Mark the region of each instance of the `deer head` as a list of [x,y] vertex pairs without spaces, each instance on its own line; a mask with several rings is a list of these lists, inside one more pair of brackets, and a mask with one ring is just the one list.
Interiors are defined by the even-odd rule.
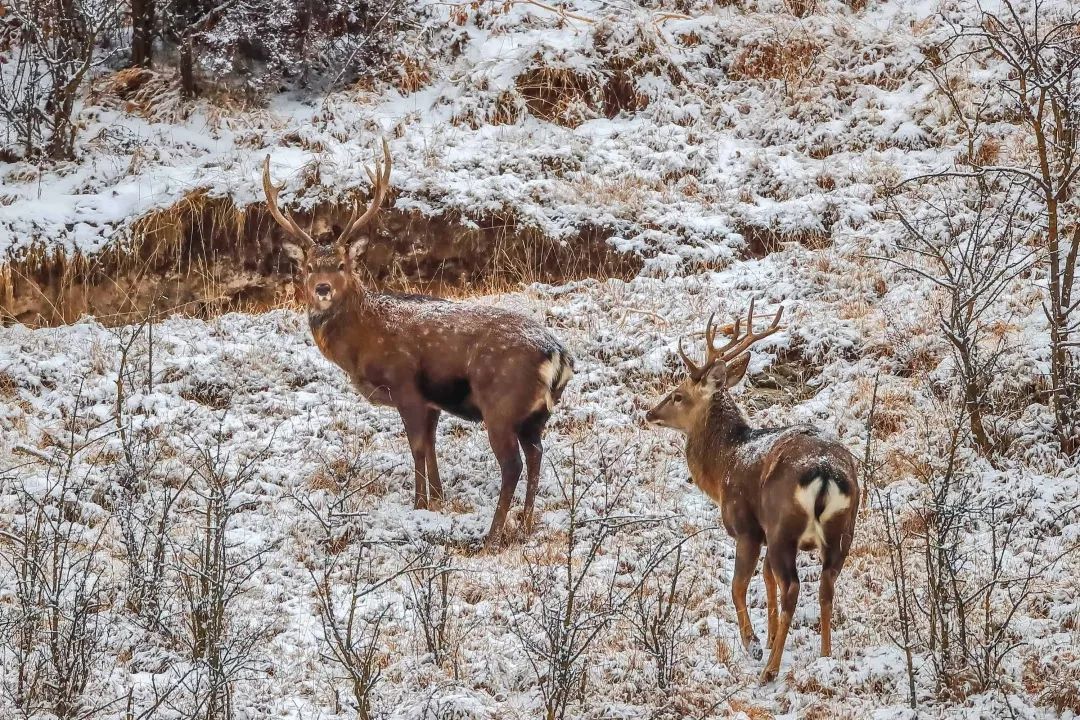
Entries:
[[262,182],[268,210],[275,220],[287,232],[289,239],[283,245],[284,251],[298,263],[305,299],[310,308],[321,311],[329,309],[339,300],[348,295],[355,282],[353,265],[361,244],[354,239],[357,231],[369,223],[381,205],[389,185],[391,159],[387,142],[382,140],[382,159],[375,157],[374,169],[364,166],[372,186],[370,203],[364,209],[357,203],[345,228],[331,245],[321,245],[299,226],[288,211],[278,206],[278,194],[285,185],[275,186],[271,181],[269,168],[270,156],[266,156],[263,167]]
[[749,348],[755,343],[779,330],[784,307],[778,309],[770,325],[761,332],[753,332],[754,303],[752,299],[746,323],[746,334],[740,336],[741,318],[720,330],[731,338],[722,348],[715,345],[717,330],[713,323],[715,315],[710,316],[705,329],[706,354],[703,363],[697,364],[686,355],[680,338],[679,353],[688,371],[688,377],[645,414],[647,422],[687,433],[697,424],[717,392],[725,392],[739,382],[746,373],[750,359]]

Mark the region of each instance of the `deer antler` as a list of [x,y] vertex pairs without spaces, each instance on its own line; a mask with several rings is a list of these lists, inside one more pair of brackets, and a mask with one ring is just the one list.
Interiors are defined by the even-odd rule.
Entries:
[[[678,351],[680,356],[687,368],[691,377],[695,380],[700,379],[704,370],[710,365],[709,358],[700,366],[696,365],[686,354],[683,348],[683,339],[681,336],[678,341]],[[715,313],[712,313],[708,320],[705,333],[707,346],[711,347],[714,335],[713,324]]]
[[754,318],[754,300],[752,299],[750,305],[746,325],[746,334],[740,338],[739,333],[740,319],[736,320],[731,340],[721,348],[714,348],[711,339],[707,338],[707,351],[709,359],[708,364],[720,360],[726,363],[731,362],[757,342],[781,330],[779,324],[784,311],[783,305],[779,307],[770,324],[762,332],[755,332],[753,328]]
[[355,206],[349,222],[345,230],[339,238],[338,243],[345,244],[354,232],[368,223],[378,210],[382,203],[389,185],[389,181],[392,163],[387,141],[383,137],[382,142],[383,159],[381,160],[376,156],[374,172],[368,165],[364,168],[372,185],[372,198],[362,215],[359,203]]
[[278,195],[285,185],[275,186],[272,182],[270,176],[270,157],[268,153],[264,160],[262,179],[264,192],[269,212],[282,228],[299,241],[305,250],[314,244],[313,238],[296,223],[288,212],[280,209],[278,203]]

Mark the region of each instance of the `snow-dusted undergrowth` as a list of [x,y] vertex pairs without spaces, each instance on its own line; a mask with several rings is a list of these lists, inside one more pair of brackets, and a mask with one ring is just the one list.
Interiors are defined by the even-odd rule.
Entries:
[[[739,8],[692,5],[686,19],[600,0],[572,3],[585,22],[521,2],[493,15],[429,4],[427,23],[441,50],[425,51],[432,82],[411,93],[339,94],[314,102],[279,98],[266,112],[225,119],[196,114],[180,124],[150,122],[113,109],[89,108],[82,163],[48,171],[12,168],[4,179],[0,246],[16,253],[36,242],[89,252],[102,247],[136,217],[198,188],[255,203],[258,163],[270,151],[275,177],[292,180],[316,167],[322,183],[296,202],[309,203],[364,183],[361,169],[380,134],[390,138],[398,207],[472,215],[506,211],[556,237],[584,222],[612,225],[620,248],[646,254],[647,271],[634,281],[590,281],[482,299],[533,314],[555,330],[578,357],[578,370],[549,429],[537,534],[493,556],[452,550],[458,570],[451,611],[460,634],[453,662],[436,665],[424,654],[404,577],[380,589],[374,602],[388,604],[387,653],[373,709],[395,719],[538,717],[538,686],[509,615],[528,574],[526,561],[554,543],[566,518],[556,479],[568,477],[572,457],[586,475],[616,454],[615,475],[632,478],[622,512],[655,518],[643,531],[625,534],[594,580],[633,575],[660,541],[717,526],[717,510],[689,484],[677,439],[642,427],[641,412],[676,372],[675,338],[699,329],[710,311],[738,314],[753,296],[763,311],[785,303],[788,327],[753,355],[751,376],[784,361],[802,368],[810,381],[788,393],[742,392],[757,425],[818,422],[860,454],[876,376],[880,378],[878,455],[884,467],[873,481],[901,499],[919,492],[910,467],[931,453],[951,356],[935,331],[935,297],[929,284],[870,257],[891,252],[899,230],[886,216],[882,190],[899,180],[952,162],[949,117],[918,68],[923,49],[943,36],[933,3],[886,2],[855,12],[833,1],[800,20],[772,1]],[[355,500],[368,538],[383,541],[375,569],[392,571],[416,543],[465,544],[483,530],[493,509],[498,473],[481,428],[449,420],[440,429],[440,454],[449,503],[443,514],[411,510],[411,470],[397,415],[365,404],[313,347],[302,315],[281,309],[264,315],[167,320],[136,339],[125,367],[122,413],[129,434],[153,439],[164,451],[162,483],[179,483],[204,447],[219,447],[233,464],[250,457],[256,464],[238,492],[230,542],[266,555],[239,598],[235,616],[262,637],[235,687],[236,708],[250,718],[346,718],[348,692],[324,654],[311,578],[322,528],[305,506],[326,510],[342,466],[364,487]],[[758,665],[741,652],[729,591],[734,546],[720,531],[704,531],[687,542],[687,563],[700,578],[689,605],[687,654],[676,693],[656,691],[651,667],[620,625],[602,637],[587,674],[586,701],[572,711],[592,718],[689,716],[906,717],[903,654],[893,645],[887,562],[874,513],[867,511],[838,589],[833,659],[817,659],[816,563],[804,557],[802,598],[779,683],[757,688]],[[5,328],[0,336],[0,469],[7,468],[0,505],[0,527],[18,521],[13,482],[38,492],[75,425],[79,442],[99,438],[76,456],[74,475],[86,481],[69,520],[89,534],[104,532],[103,583],[122,589],[101,613],[111,631],[90,685],[97,697],[146,696],[152,683],[184,672],[180,645],[141,627],[125,604],[120,527],[108,521],[122,441],[114,428],[121,343],[134,329],[107,329],[89,320],[57,329]],[[1004,691],[953,702],[935,695],[927,667],[920,670],[919,699],[933,716],[962,717],[1052,717],[1050,674],[1076,683],[1077,562],[1070,557],[1052,569],[1016,624],[1023,643],[1006,661]],[[1076,541],[1078,528],[1057,514],[1080,493],[1077,471],[1053,452],[1047,409],[1034,403],[1013,419],[1014,458],[1004,470],[986,473],[985,496],[1034,494],[1013,552],[1016,562],[1036,564]],[[643,109],[606,118],[600,89],[558,109],[563,125],[535,117],[517,80],[530,71],[562,71],[602,89],[620,52],[650,60],[631,71]],[[1010,387],[1037,384],[1046,372],[1046,330],[1036,291],[1018,281],[1001,303],[1013,349],[1007,356]],[[771,232],[786,243],[762,259],[742,259],[751,232]],[[765,631],[761,577],[750,589],[754,626]],[[10,572],[0,585],[0,608],[14,601]],[[179,534],[198,526],[198,517],[180,513]]]

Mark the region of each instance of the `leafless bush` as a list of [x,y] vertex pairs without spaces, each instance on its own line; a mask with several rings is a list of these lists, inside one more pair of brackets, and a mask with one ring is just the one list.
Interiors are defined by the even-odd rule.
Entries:
[[[699,577],[695,574],[687,574],[682,555],[683,547],[681,542],[676,545],[670,568],[666,568],[664,563],[649,563],[646,567],[646,576],[637,591],[626,604],[623,613],[630,625],[635,645],[644,651],[653,661],[657,688],[667,691],[675,682],[681,665],[685,662],[687,650],[691,640],[687,629],[689,608],[687,601],[694,593]],[[661,547],[656,554],[666,554],[671,551]]]
[[[1022,532],[1035,493],[1028,491],[1005,497],[984,488],[993,472],[967,451],[969,421],[965,404],[953,412],[942,435],[926,427],[925,453],[912,471],[924,483],[924,491],[917,499],[901,504],[884,490],[877,489],[878,507],[883,519],[890,558],[896,616],[893,639],[906,653],[926,658],[933,671],[938,694],[955,698],[1002,687],[1004,660],[1024,642],[1013,620],[1043,587],[1046,577],[1072,547],[1054,548],[1046,537],[1029,537]],[[915,662],[908,662],[910,703],[916,705]],[[1076,514],[1076,506],[1063,510],[1054,522],[1063,523]]]
[[3,668],[2,688],[9,701],[26,717],[47,714],[65,720],[95,717],[115,702],[90,692],[94,671],[104,655],[110,592],[104,578],[105,551],[101,543],[109,521],[98,517],[92,522],[83,516],[83,499],[90,494],[89,477],[76,474],[77,459],[97,447],[97,440],[78,436],[73,428],[65,442],[50,454],[40,454],[46,465],[41,484],[27,482],[33,475],[18,467],[3,483],[11,485],[16,500],[15,517],[10,531],[0,535],[0,559],[14,587],[13,603],[0,609],[0,664]]
[[171,561],[184,618],[183,644],[196,669],[186,680],[194,707],[191,716],[213,720],[232,719],[233,688],[237,681],[258,670],[256,647],[267,637],[268,629],[264,624],[236,616],[235,601],[249,589],[252,577],[263,567],[267,546],[250,547],[231,532],[236,518],[244,509],[237,496],[245,484],[254,479],[262,452],[246,458],[233,457],[223,451],[220,430],[214,443],[196,446],[191,464],[193,473],[189,488],[194,498],[192,535],[188,538],[172,538],[171,543]]
[[956,177],[945,175],[918,179],[900,186],[910,191],[892,202],[894,210],[909,236],[897,246],[912,258],[892,259],[905,269],[932,282],[945,296],[939,312],[939,328],[953,351],[959,388],[974,443],[988,458],[1002,451],[1003,432],[988,427],[987,415],[994,412],[990,386],[1001,377],[1003,355],[1011,348],[1001,327],[1006,319],[995,313],[995,305],[1018,277],[1029,271],[1038,259],[1038,253],[1027,245],[1038,218],[1027,210],[1027,189],[1005,177]]
[[319,565],[311,574],[323,636],[324,658],[338,667],[344,674],[355,703],[354,710],[360,720],[372,718],[372,699],[388,657],[383,641],[384,624],[391,616],[395,606],[390,599],[379,596],[378,591],[412,569],[411,562],[383,574],[376,557],[378,547],[359,537],[337,553],[325,545]]
[[196,474],[190,469],[185,476],[176,477],[172,473],[167,451],[160,438],[153,432],[132,432],[130,427],[124,436],[122,453],[113,466],[111,486],[113,513],[119,528],[126,566],[126,582],[125,607],[136,615],[147,629],[159,633],[172,634],[172,627],[165,616],[171,611],[165,597],[169,580],[168,549],[178,520],[175,510],[176,503]]
[[[926,67],[949,105],[969,148],[964,159],[969,168],[936,174],[963,177],[1000,177],[1023,188],[1038,207],[1048,301],[1044,308],[1051,332],[1051,390],[1057,435],[1063,452],[1071,454],[1080,449],[1080,417],[1077,412],[1080,380],[1074,349],[1080,319],[1074,294],[1080,243],[1080,209],[1075,190],[1080,168],[1080,47],[1080,12],[1073,8],[1059,8],[1041,0],[1026,5],[1005,0],[995,12],[983,12],[977,24],[952,23],[947,14],[944,19],[954,31],[950,40],[935,50],[935,60]],[[989,63],[1003,64],[1007,69],[994,84],[970,78],[969,67],[980,73]],[[1003,118],[1015,123],[1020,131],[1019,141],[1006,146],[996,134]]]
[[[623,496],[633,476],[617,466],[622,455],[611,456],[602,446],[597,452],[597,470],[585,476],[577,461],[575,446],[567,476],[555,471],[562,503],[566,505],[567,523],[561,543],[524,548],[525,586],[506,595],[511,631],[519,640],[537,680],[544,705],[546,720],[563,720],[571,704],[586,693],[588,668],[595,656],[597,642],[650,575],[647,570],[628,588],[620,587],[617,564],[610,566],[611,543],[621,534],[644,523],[657,522],[657,518],[623,514]],[[550,551],[558,548],[557,563],[549,563]]]
[[95,53],[100,39],[114,29],[120,27],[122,4],[116,0],[14,0],[5,5],[6,15],[0,17],[0,64],[9,65],[0,76],[0,119],[4,123],[5,145],[18,146],[26,158],[42,154],[54,160],[73,159],[77,127],[74,116],[75,103],[91,68],[106,58]]
[[426,652],[430,654],[436,665],[442,665],[453,653],[454,634],[452,605],[454,598],[451,579],[456,570],[453,566],[451,555],[444,549],[425,544],[420,550],[415,561],[416,567],[407,574],[409,585],[412,609],[419,627]]

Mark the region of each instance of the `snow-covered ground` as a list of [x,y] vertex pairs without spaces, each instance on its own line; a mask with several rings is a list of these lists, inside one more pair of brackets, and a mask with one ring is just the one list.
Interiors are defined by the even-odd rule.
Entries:
[[[270,151],[274,176],[290,180],[284,199],[308,204],[366,183],[359,169],[382,134],[390,139],[397,207],[480,215],[506,211],[556,237],[585,222],[615,227],[617,247],[646,256],[646,271],[633,281],[595,280],[477,299],[530,313],[553,329],[577,356],[577,372],[548,428],[537,532],[492,555],[467,549],[489,523],[499,474],[482,428],[450,419],[440,426],[439,449],[448,500],[445,512],[414,511],[408,450],[395,412],[366,405],[313,345],[303,315],[289,309],[203,320],[174,318],[139,331],[123,365],[122,428],[160,454],[146,498],[183,483],[206,449],[220,450],[223,468],[255,463],[240,483],[227,536],[237,556],[263,552],[233,609],[234,633],[259,636],[233,689],[239,718],[351,718],[349,687],[326,656],[311,575],[327,552],[324,527],[342,472],[357,491],[346,524],[370,539],[376,576],[402,567],[419,546],[447,546],[452,557],[452,657],[438,665],[426,654],[405,576],[382,587],[365,602],[390,607],[373,710],[391,718],[538,718],[542,699],[513,612],[528,595],[530,562],[556,562],[567,515],[558,480],[608,469],[611,481],[631,480],[616,512],[648,521],[616,537],[586,583],[591,593],[632,583],[658,545],[688,536],[685,651],[674,690],[656,689],[654,668],[619,617],[590,650],[584,697],[571,711],[583,717],[909,718],[903,653],[896,647],[888,558],[874,501],[864,508],[852,554],[838,585],[832,659],[817,658],[817,560],[804,556],[801,601],[779,681],[759,688],[760,665],[741,650],[730,596],[733,550],[712,504],[688,482],[678,438],[643,426],[642,413],[678,376],[677,337],[699,330],[710,312],[737,315],[754,297],[762,313],[786,306],[785,329],[755,352],[749,374],[760,382],[779,363],[800,369],[805,380],[777,391],[744,386],[735,393],[757,425],[812,422],[832,430],[860,458],[876,377],[881,419],[873,450],[883,468],[871,482],[900,500],[920,492],[911,467],[939,450],[942,386],[951,382],[951,354],[937,330],[936,296],[930,283],[873,258],[893,253],[899,225],[888,216],[884,190],[902,178],[949,165],[957,151],[947,111],[918,67],[925,49],[945,36],[934,2],[884,2],[858,12],[831,0],[802,20],[770,1],[737,8],[691,4],[685,18],[600,0],[578,0],[572,9],[591,23],[520,2],[494,15],[428,5],[440,43],[460,53],[430,51],[431,82],[414,92],[342,93],[312,102],[279,97],[264,111],[234,117],[200,111],[179,122],[154,121],[111,108],[88,108],[82,164],[42,171],[11,167],[0,192],[0,247],[16,253],[35,242],[92,252],[119,235],[134,218],[198,188],[255,203],[260,159]],[[115,421],[122,352],[136,328],[106,328],[89,319],[64,328],[0,329],[0,530],[17,527],[17,487],[44,493],[73,437],[79,446],[70,475],[80,480],[70,521],[88,539],[102,532],[101,579],[114,599],[99,615],[110,633],[89,687],[98,699],[132,695],[144,705],[153,681],[165,684],[186,668],[181,641],[140,627],[129,607],[121,522],[104,520],[116,511],[122,440]],[[1071,555],[1051,567],[1015,624],[1022,643],[1004,662],[1002,690],[957,700],[935,692],[926,661],[918,659],[921,717],[1055,717],[1051,692],[1078,682],[1078,561]],[[1047,407],[1033,403],[1012,418],[1014,446],[1002,470],[987,469],[980,496],[1031,495],[1009,560],[1038,566],[1078,540],[1076,516],[1059,514],[1080,494],[1078,470],[1054,451]],[[634,73],[648,107],[608,119],[584,100],[573,128],[530,115],[515,80],[535,66],[573,71],[600,88],[621,51],[649,60]],[[1000,303],[1010,343],[1004,387],[1036,385],[1047,372],[1046,329],[1038,290],[1018,278]],[[199,525],[199,497],[181,497],[175,530],[178,547]],[[770,231],[782,242],[762,259],[747,259],[747,236]],[[760,574],[751,585],[751,619],[764,635],[764,595]],[[13,573],[0,568],[0,610],[14,602]],[[322,182],[301,199],[288,193],[315,167]],[[161,717],[184,717],[185,690],[176,692]],[[501,101],[519,109],[514,123],[492,125]],[[167,624],[179,627],[179,586],[172,585]]]

